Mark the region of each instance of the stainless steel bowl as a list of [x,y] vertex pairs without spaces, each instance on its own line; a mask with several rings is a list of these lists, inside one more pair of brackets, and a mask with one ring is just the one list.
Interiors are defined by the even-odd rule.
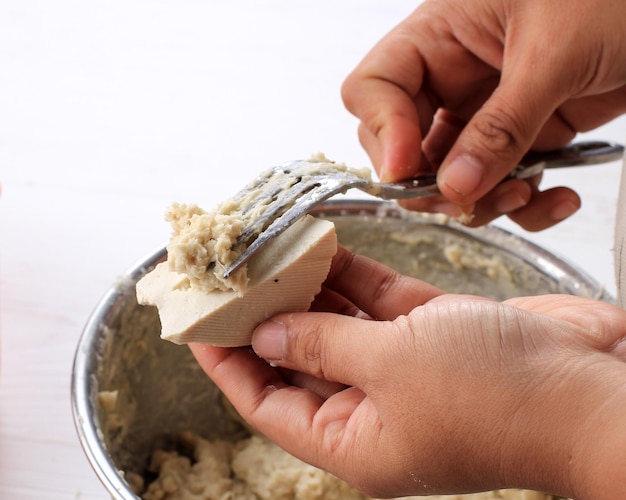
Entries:
[[[137,306],[134,287],[139,278],[167,256],[164,247],[134,266],[99,302],[85,326],[75,354],[71,392],[74,417],[78,434],[87,457],[106,489],[114,499],[138,498],[131,487],[140,476],[145,478],[148,459],[154,448],[171,446],[173,436],[184,430],[190,430],[208,438],[222,437],[237,438],[246,432],[225,410],[220,392],[198,367],[187,348],[159,340],[160,326],[155,308]],[[592,297],[611,302],[612,298],[587,274],[549,252],[519,237],[492,226],[470,229],[442,217],[406,212],[389,203],[374,201],[330,201],[321,206],[316,215],[334,220],[341,243],[359,253],[369,255],[413,276],[427,280],[453,293],[477,293],[501,300],[511,296],[562,293]]]

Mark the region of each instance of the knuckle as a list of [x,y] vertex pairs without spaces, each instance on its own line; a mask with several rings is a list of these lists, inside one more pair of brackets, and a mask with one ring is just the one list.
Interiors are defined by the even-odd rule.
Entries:
[[340,91],[341,97],[345,107],[349,112],[354,112],[355,106],[355,97],[358,93],[360,86],[360,80],[355,71],[346,77],[346,78],[341,86]]
[[354,266],[357,255],[348,250],[344,247],[340,246],[333,260],[327,279],[327,281],[332,281],[335,279],[339,278],[349,272],[353,265]]
[[474,145],[490,152],[490,154],[508,158],[521,155],[532,140],[531,134],[514,108],[500,102],[494,110],[484,110],[478,113],[468,126],[469,137]]
[[314,321],[307,324],[306,331],[299,330],[299,331],[289,328],[287,347],[287,358],[295,362],[298,366],[306,367],[306,371],[317,377],[323,378],[324,372],[322,361],[323,343],[323,328],[319,321]]
[[489,145],[491,150],[500,151],[506,151],[517,144],[516,136],[508,125],[499,116],[490,114],[485,114],[476,123],[476,131]]
[[395,293],[395,290],[403,285],[404,277],[400,274],[390,269],[390,270],[381,276],[376,283],[373,283],[373,292],[372,301],[377,302],[385,299],[389,293]]

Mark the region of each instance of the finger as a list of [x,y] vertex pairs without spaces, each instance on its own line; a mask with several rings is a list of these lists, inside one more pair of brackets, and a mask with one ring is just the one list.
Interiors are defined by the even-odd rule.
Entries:
[[570,216],[580,208],[580,198],[575,192],[568,188],[553,188],[541,192],[530,184],[535,181],[511,180],[497,186],[480,200],[475,207],[472,219],[466,223],[471,227],[479,227],[505,214],[512,220],[528,231],[539,231],[557,224]]
[[264,360],[258,357],[249,347],[231,348],[226,348],[194,343],[190,343],[189,348],[204,372],[208,375],[240,413],[242,417],[254,425],[250,418],[254,413],[268,391],[278,390],[288,386],[277,371]]
[[531,202],[534,190],[530,183],[524,180],[514,179],[509,181],[499,184],[482,198],[477,202],[472,213],[472,219],[466,224],[471,227],[476,227],[484,225],[500,216],[512,213],[524,207]]
[[411,43],[406,43],[406,38],[401,29],[396,29],[380,41],[346,79],[341,89],[343,101],[347,109],[361,120],[359,131],[360,139],[378,170],[381,181],[391,181],[409,178],[420,165],[422,135],[429,127],[438,104],[433,102],[427,94],[418,92],[423,82],[424,62]]
[[[224,348],[200,344],[190,344],[190,349],[203,370],[220,386],[224,386],[225,394],[230,401],[231,387],[234,383],[238,389],[232,391],[236,400],[242,393],[242,386],[246,384],[245,376],[258,383],[255,390],[258,391],[268,387],[278,388],[282,387],[293,386],[308,390],[324,401],[338,392],[347,388],[344,384],[325,381],[304,373],[287,370],[281,370],[277,371],[256,355],[248,348]],[[221,376],[220,371],[225,368],[234,370],[238,376],[228,373]],[[222,380],[228,381],[228,385],[223,384]],[[248,395],[242,399],[248,399]]]
[[382,146],[378,138],[371,129],[365,126],[365,125],[362,121],[358,127],[358,134],[359,142],[367,153],[374,168],[380,177],[380,166],[382,162],[383,153],[382,152]]
[[[245,420],[255,427],[262,423],[264,429],[267,425],[265,418],[258,410],[268,396],[277,391],[285,390],[285,397],[291,398],[295,408],[297,404],[293,397],[295,393],[303,404],[301,418],[303,423],[319,409],[325,400],[346,389],[344,384],[326,381],[303,373],[287,370],[278,370],[259,357],[250,348],[224,348],[200,344],[189,344],[190,349],[203,370],[216,384]],[[277,418],[270,418],[269,422],[277,422]],[[278,399],[282,399],[282,395]]]
[[360,442],[375,439],[369,432],[359,436],[359,430],[375,428],[376,413],[371,407],[371,402],[361,390],[355,387],[349,387],[334,394],[324,401],[314,397],[309,391],[290,387],[267,393],[252,418],[263,430],[263,434],[288,452],[306,462],[318,467],[331,470],[340,477],[346,476],[346,469],[350,469],[354,459],[351,455],[360,447],[371,449],[373,445],[363,447]]
[[422,148],[426,157],[435,169],[439,167],[452,147],[466,124],[466,121],[462,120],[444,109],[439,109],[436,114],[430,129],[422,144]]
[[332,312],[336,314],[340,314],[367,319],[372,319],[371,317],[362,311],[351,302],[338,293],[323,285],[320,293],[315,298],[309,310],[312,312]]
[[[189,344],[192,352],[203,369],[230,401],[241,416],[254,428],[261,429],[268,438],[307,462],[320,465],[318,457],[341,457],[341,451],[333,444],[341,439],[344,424],[366,397],[363,392],[354,388],[348,388],[328,395],[327,399],[306,388],[300,388],[286,384],[276,370],[248,349],[240,348],[221,348],[197,344]],[[322,451],[323,446],[333,446],[332,450]],[[354,443],[349,438],[346,444]],[[339,464],[330,464],[337,469]]]
[[504,73],[500,85],[492,95],[470,120],[452,148],[441,167],[438,176],[438,184],[441,191],[447,198],[456,203],[467,203],[476,201],[487,193],[510,172],[532,145],[539,132],[562,100],[561,91],[528,70],[526,65],[521,72],[515,69]]
[[445,293],[438,288],[416,279],[405,276],[374,260],[363,256],[356,255],[340,246],[334,258],[329,274],[325,283],[327,287],[344,297],[373,318],[381,320],[392,320],[398,316],[407,314],[413,309],[434,297]]
[[447,215],[455,219],[462,219],[467,214],[472,214],[474,211],[474,204],[459,205],[451,202],[442,195],[437,194],[421,198],[402,200],[398,200],[399,205],[408,210],[420,212],[438,213]]
[[512,220],[528,231],[539,231],[552,226],[564,220],[579,210],[581,203],[580,197],[573,190],[563,187],[556,187],[540,192],[535,192],[530,203],[523,207],[507,214]]
[[576,332],[595,349],[603,351],[612,350],[620,346],[619,352],[623,353],[626,346],[621,345],[625,334],[624,326],[626,317],[626,312],[612,304],[583,297],[568,295],[544,295],[523,297],[509,299],[504,302],[519,308],[548,315],[577,325],[583,328],[576,330],[568,330],[569,334]]
[[[385,149],[397,147],[397,141],[391,141],[391,145],[384,142],[362,123],[358,127],[359,140],[366,151],[375,169],[381,178],[386,182],[402,181],[426,173],[434,173],[436,169],[428,157],[423,149],[420,154],[420,145],[411,140],[407,141],[408,147],[410,150],[410,158],[407,159],[398,154],[395,159],[387,161],[388,168],[384,169],[382,166],[384,162],[383,160],[386,156]],[[420,156],[419,164],[415,165],[411,168],[414,162],[413,158],[417,157],[418,153]],[[395,165],[402,165],[396,169]],[[386,157],[390,157],[388,153]]]
[[563,104],[550,116],[539,132],[533,143],[532,148],[533,151],[548,151],[558,149],[564,147],[574,139],[578,131],[583,129],[577,129],[574,124],[569,122],[562,114]]
[[585,96],[570,100],[564,103],[559,107],[558,112],[561,119],[571,127],[574,131],[582,132],[594,129],[626,113],[626,85],[613,90],[596,95]]
[[358,308],[344,297],[323,285],[321,291],[315,298],[309,310],[312,312],[332,312],[338,314],[343,314],[353,316],[359,312]]
[[[359,387],[365,390],[369,376],[380,371],[380,365],[383,361],[377,349],[391,333],[394,329],[391,322],[366,320],[326,313],[293,313],[278,315],[258,326],[253,333],[252,346],[257,355],[273,365],[309,374],[318,379]],[[355,358],[360,362],[354,363]]]
[[362,120],[359,129],[359,140],[369,155],[375,167],[382,182],[394,182],[412,177],[419,168],[422,155],[421,150],[422,134],[415,105],[411,99],[401,89],[386,81],[372,80],[363,83],[356,94],[370,93],[361,97],[350,97],[354,100],[363,99],[367,102],[367,106],[360,104],[354,113]]
[[347,388],[347,385],[337,382],[331,382],[317,378],[311,375],[297,371],[289,370],[282,370],[281,374],[284,380],[290,385],[311,391],[321,399],[326,400],[335,394]]

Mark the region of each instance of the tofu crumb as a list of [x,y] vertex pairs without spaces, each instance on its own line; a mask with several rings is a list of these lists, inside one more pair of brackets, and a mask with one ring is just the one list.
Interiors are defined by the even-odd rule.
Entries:
[[105,411],[110,412],[115,410],[117,405],[118,396],[118,392],[116,389],[111,391],[99,391],[97,397],[99,406]]
[[221,204],[209,213],[194,204],[173,203],[166,213],[166,218],[171,224],[173,232],[167,247],[169,270],[185,275],[189,279],[187,286],[208,292],[215,290],[227,291],[234,290],[241,293],[246,289],[248,281],[246,266],[234,273],[227,279],[223,278],[224,271],[241,253],[243,249],[235,249],[237,241],[246,222],[240,212],[227,203]]
[[[183,432],[180,436],[181,448],[186,450],[184,454],[177,451],[156,450],[152,456],[149,471],[158,476],[148,487],[142,498],[146,500],[362,500],[373,500],[333,475],[299,460],[286,452],[261,435],[255,435],[233,443],[221,439],[209,440],[190,432]],[[403,497],[407,500],[552,500],[552,495],[526,490],[511,489],[462,495]]]

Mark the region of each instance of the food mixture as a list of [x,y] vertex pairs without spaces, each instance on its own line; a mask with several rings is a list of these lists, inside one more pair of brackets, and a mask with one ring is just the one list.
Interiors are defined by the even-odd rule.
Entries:
[[246,289],[248,280],[245,268],[241,269],[227,280],[223,278],[225,267],[235,260],[242,251],[234,249],[245,224],[245,219],[228,204],[222,204],[208,213],[194,203],[190,205],[175,203],[166,211],[166,218],[171,224],[173,232],[167,247],[169,270],[186,275],[193,288],[208,292],[215,290],[235,290],[241,294]]
[[[158,476],[148,487],[141,497],[145,500],[365,500],[370,498],[334,476],[299,460],[261,436],[255,435],[235,443],[222,440],[209,441],[187,431],[180,436],[180,447],[186,449],[186,454],[175,451],[156,450],[152,456],[149,469]],[[431,500],[440,499],[459,500],[551,500],[552,496],[537,492],[521,490],[499,490],[495,491],[463,495],[412,497],[405,498]]]

